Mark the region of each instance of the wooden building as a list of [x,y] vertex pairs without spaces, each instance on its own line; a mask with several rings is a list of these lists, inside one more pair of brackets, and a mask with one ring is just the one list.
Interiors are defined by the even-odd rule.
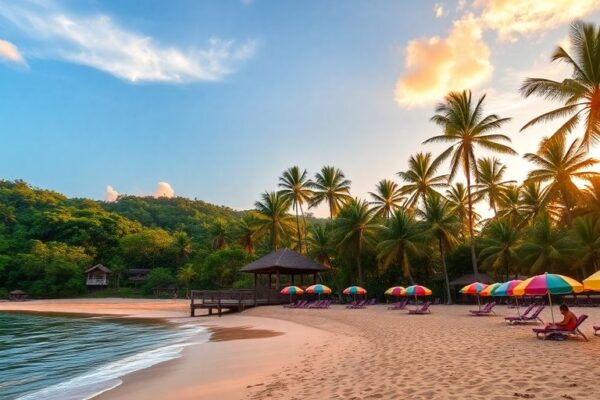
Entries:
[[98,264],[85,271],[86,275],[86,286],[91,289],[96,289],[107,288],[109,283],[109,276],[113,273],[110,269],[101,264]]

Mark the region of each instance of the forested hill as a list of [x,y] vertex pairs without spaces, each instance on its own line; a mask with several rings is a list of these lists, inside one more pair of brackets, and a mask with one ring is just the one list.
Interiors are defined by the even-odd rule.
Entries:
[[244,213],[235,211],[230,208],[212,205],[202,201],[182,198],[159,198],[126,196],[113,203],[84,199],[71,199],[54,191],[35,188],[23,181],[0,181],[0,291],[8,291],[19,288],[38,296],[76,295],[85,289],[81,271],[95,263],[104,263],[118,272],[128,267],[150,268],[161,267],[175,272],[184,263],[192,260],[193,252],[206,253],[231,225],[238,221]]

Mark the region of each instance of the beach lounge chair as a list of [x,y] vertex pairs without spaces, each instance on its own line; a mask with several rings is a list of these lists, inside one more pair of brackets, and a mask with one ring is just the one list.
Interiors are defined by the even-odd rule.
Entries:
[[533,309],[536,305],[534,304],[530,304],[521,315],[505,317],[505,320],[512,319],[514,318],[519,319],[525,316],[529,315],[529,314]]
[[408,304],[408,298],[406,298],[399,302],[397,302],[395,303],[390,306],[388,306],[388,310],[404,310]]
[[532,314],[528,315],[517,316],[509,317],[505,317],[506,322],[512,325],[516,324],[527,323],[534,321],[535,322],[539,320],[543,324],[543,320],[539,316],[546,306],[540,305]]
[[429,309],[430,305],[431,307],[432,302],[425,302],[421,307],[421,308],[409,310],[409,314],[426,314],[431,312]]
[[366,308],[366,306],[367,300],[361,300],[357,303],[346,306],[346,308],[351,309],[359,309]]
[[302,302],[302,300],[298,300],[294,302],[291,302],[293,303],[283,305],[284,308],[297,308]]
[[491,302],[486,304],[484,308],[480,310],[470,310],[471,315],[476,316],[488,316],[495,313],[493,310],[496,304],[496,302]]
[[579,330],[579,326],[589,317],[583,314],[577,318],[577,322],[575,326],[572,330],[567,330],[563,328],[543,327],[545,328],[533,328],[533,332],[535,333],[538,338],[543,339],[553,338],[553,336],[561,336],[565,338],[571,335],[577,336],[578,335],[582,336],[586,341],[588,341],[587,337]]
[[373,298],[365,305],[370,306],[375,305],[377,302],[376,298]]

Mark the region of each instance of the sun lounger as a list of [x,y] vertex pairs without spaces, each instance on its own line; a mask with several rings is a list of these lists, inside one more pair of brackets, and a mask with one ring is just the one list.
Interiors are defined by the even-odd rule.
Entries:
[[297,308],[302,302],[302,300],[298,300],[294,302],[291,302],[293,303],[283,305],[284,308]]
[[480,310],[470,310],[471,315],[476,316],[488,316],[495,313],[493,310],[496,304],[496,302],[491,302],[486,304],[484,308]]
[[388,310],[404,310],[408,304],[408,299],[406,298],[401,301],[393,304],[394,305],[388,306]]
[[600,325],[594,325],[593,327],[594,331],[594,335],[599,336],[600,336]]
[[375,305],[377,301],[376,298],[372,298],[367,304],[364,305],[370,306]]
[[532,314],[519,316],[505,317],[506,322],[510,323],[511,325],[515,324],[528,323],[533,321],[535,322],[539,320],[542,324],[544,322],[543,321],[539,316],[545,307],[544,305],[540,305]]
[[521,315],[505,317],[505,320],[516,318],[519,319],[523,317],[528,315],[533,309],[536,305],[534,304],[530,304]]
[[346,308],[351,309],[359,309],[366,308],[366,305],[367,301],[365,300],[361,300],[357,303],[346,306]]
[[577,322],[575,327],[571,330],[567,330],[563,328],[550,327],[538,328],[533,328],[533,332],[535,333],[537,337],[544,340],[550,338],[554,336],[561,336],[565,338],[571,335],[577,336],[578,335],[582,336],[586,341],[588,341],[587,337],[579,330],[579,327],[589,316],[581,314],[577,319]]
[[426,314],[431,312],[429,309],[432,303],[431,302],[427,302],[423,304],[421,308],[409,310],[409,314]]

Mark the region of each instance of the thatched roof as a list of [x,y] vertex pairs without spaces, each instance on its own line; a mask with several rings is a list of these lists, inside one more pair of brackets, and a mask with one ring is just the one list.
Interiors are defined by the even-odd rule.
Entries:
[[460,277],[449,282],[450,286],[464,286],[478,281],[487,284],[493,283],[496,281],[491,277],[484,273],[478,273],[479,279],[476,279],[474,274],[468,274]]
[[328,270],[329,268],[323,265],[319,264],[295,251],[288,249],[282,249],[271,253],[247,265],[240,270],[241,272],[256,273],[274,273],[278,272],[284,274],[304,274],[315,273]]
[[101,264],[94,265],[96,266],[91,267],[84,272],[87,273],[88,273],[96,269],[98,269],[108,274],[110,274],[113,272],[108,268],[106,267]]

